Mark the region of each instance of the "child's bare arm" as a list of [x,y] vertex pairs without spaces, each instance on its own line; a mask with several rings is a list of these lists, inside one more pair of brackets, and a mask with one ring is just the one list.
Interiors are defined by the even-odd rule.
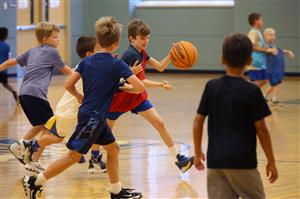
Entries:
[[13,58],[11,59],[10,59],[1,64],[0,65],[0,71],[2,71],[10,68],[18,64],[17,60],[15,59],[17,58]]
[[159,87],[163,88],[167,90],[171,90],[172,89],[172,85],[167,81],[161,82],[154,81],[146,79],[144,79],[143,82],[146,87]]
[[73,72],[73,71],[69,66],[66,65],[62,67],[59,69],[64,75],[70,76]]
[[135,75],[131,75],[127,80],[130,84],[124,83],[122,87],[120,87],[120,89],[125,91],[129,93],[137,94],[142,93],[145,89],[145,87],[142,81],[138,79]]
[[206,117],[199,114],[196,114],[193,125],[193,134],[194,146],[195,158],[194,163],[195,167],[199,170],[203,170],[204,169],[204,165],[203,161],[205,160],[205,157],[202,151],[202,142],[203,128],[204,122]]
[[272,183],[276,181],[278,177],[278,172],[276,166],[275,160],[272,147],[271,138],[264,119],[260,120],[255,122],[255,126],[257,131],[257,135],[267,158],[266,174],[269,178],[269,181]]
[[78,102],[80,102],[81,103],[83,99],[83,95],[79,93],[80,92],[76,89],[75,85],[76,83],[81,77],[80,73],[79,73],[75,71],[74,73],[73,71],[71,76],[69,76],[64,85],[65,89],[71,94],[75,97],[77,98]]
[[295,57],[293,52],[291,50],[283,49],[284,55],[285,53],[288,57],[293,59]]
[[168,53],[168,54],[165,58],[160,61],[159,61],[152,57],[147,61],[147,65],[148,64],[153,67],[157,70],[161,72],[162,72],[166,69],[170,62],[170,53]]

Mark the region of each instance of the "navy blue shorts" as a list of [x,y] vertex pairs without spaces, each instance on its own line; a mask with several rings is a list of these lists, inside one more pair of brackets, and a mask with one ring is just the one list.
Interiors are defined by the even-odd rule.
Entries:
[[[148,110],[153,107],[153,106],[150,101],[146,100],[144,101],[139,105],[132,110],[130,111],[133,113],[138,114],[139,112],[143,112],[147,110]],[[109,112],[107,118],[110,120],[116,120],[123,114],[127,112],[125,112]]]
[[282,83],[282,81],[284,77],[284,75],[279,73],[269,73],[268,71],[267,76],[267,78],[271,86],[275,86],[281,83]]
[[115,142],[115,137],[114,137],[110,128],[107,124],[106,121],[102,121],[98,119],[101,118],[96,114],[91,114],[93,115],[78,112],[78,123],[75,131],[70,138],[67,143],[67,148],[71,150],[74,150],[82,154],[86,154],[89,150],[93,144],[104,145],[110,144],[114,142]]
[[0,83],[5,84],[9,83],[8,82],[8,78],[6,73],[1,73],[0,71]]
[[19,101],[22,108],[26,116],[30,122],[32,126],[43,125],[53,116],[53,112],[51,107],[48,101],[45,100],[34,96],[26,95],[22,95],[20,96],[19,97]]
[[263,70],[249,70],[248,73],[249,77],[251,81],[265,80],[267,79],[266,70],[262,69]]

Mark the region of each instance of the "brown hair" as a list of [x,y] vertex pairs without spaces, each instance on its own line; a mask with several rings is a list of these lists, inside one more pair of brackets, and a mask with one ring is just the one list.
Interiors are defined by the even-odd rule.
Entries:
[[239,33],[226,36],[223,43],[222,51],[223,57],[226,62],[230,67],[237,68],[242,68],[246,66],[248,60],[251,56],[252,50],[252,44],[249,38],[245,35]]
[[128,25],[128,39],[129,39],[131,35],[134,38],[136,38],[137,35],[144,36],[146,36],[150,34],[150,26],[142,21],[143,20],[138,19],[134,19],[130,21]]
[[50,37],[50,35],[54,32],[59,32],[59,28],[56,25],[49,22],[41,22],[36,25],[35,33],[37,38],[37,39],[40,43],[42,42],[44,37]]
[[96,44],[97,42],[96,38],[93,36],[82,36],[78,38],[76,45],[76,51],[78,55],[80,58],[84,58],[85,57],[87,52],[93,52]]
[[256,12],[249,14],[248,19],[249,25],[252,26],[254,25],[255,21],[259,19],[262,15],[258,13],[254,13]]
[[119,41],[121,34],[120,36],[122,29],[122,25],[118,23],[118,22],[115,17],[109,16],[105,16],[107,17],[102,17],[95,22],[95,29],[98,42],[99,43],[101,47],[105,48],[110,46],[115,43]]

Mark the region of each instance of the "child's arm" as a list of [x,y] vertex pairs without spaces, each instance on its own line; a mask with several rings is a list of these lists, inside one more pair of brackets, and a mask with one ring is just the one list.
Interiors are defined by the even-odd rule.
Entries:
[[148,64],[153,67],[157,70],[161,72],[162,72],[166,69],[170,62],[170,53],[168,53],[168,54],[165,58],[160,61],[156,60],[155,58],[151,57],[150,58],[147,62],[147,64]]
[[165,89],[166,90],[170,90],[172,89],[172,85],[167,81],[161,82],[154,81],[146,79],[144,79],[143,82],[146,87],[161,87]]
[[10,59],[1,64],[0,65],[0,71],[2,71],[12,67],[18,64],[17,60],[15,59],[17,58],[13,58],[11,59]]
[[283,53],[287,55],[288,57],[293,59],[295,57],[293,52],[291,50],[283,49]]
[[79,73],[75,71],[74,73],[73,71],[71,76],[69,76],[64,85],[65,89],[71,94],[75,97],[76,97],[79,103],[82,103],[83,97],[83,95],[79,93],[75,86],[76,83],[81,77],[80,73]]
[[193,134],[194,146],[195,156],[194,163],[195,167],[199,170],[203,170],[205,167],[203,161],[205,160],[205,156],[202,151],[202,142],[203,128],[204,122],[206,117],[199,114],[196,114],[193,125]]
[[138,79],[135,75],[131,75],[127,80],[130,84],[124,83],[122,87],[118,88],[125,91],[129,93],[137,94],[142,93],[145,89],[145,87],[142,81]]
[[58,69],[64,74],[64,75],[69,76],[73,73],[73,70],[68,66],[66,65]]
[[267,159],[266,174],[269,178],[269,181],[272,183],[276,181],[278,177],[278,173],[275,162],[270,135],[266,125],[264,119],[263,119],[255,122],[255,126],[257,131],[257,135],[261,144],[262,147],[266,155]]

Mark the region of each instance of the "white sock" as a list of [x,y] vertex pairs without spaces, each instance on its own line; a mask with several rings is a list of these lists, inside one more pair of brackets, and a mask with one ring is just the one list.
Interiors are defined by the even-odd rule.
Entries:
[[112,184],[111,185],[110,192],[116,194],[117,194],[121,191],[122,187],[122,185],[120,181],[119,182]]
[[35,185],[38,186],[42,186],[47,180],[43,174],[44,173],[40,173],[40,175],[39,173],[35,182]]
[[169,150],[172,156],[174,157],[175,161],[177,161],[177,156],[179,153],[177,148],[176,145],[171,146],[173,147],[169,147]]

